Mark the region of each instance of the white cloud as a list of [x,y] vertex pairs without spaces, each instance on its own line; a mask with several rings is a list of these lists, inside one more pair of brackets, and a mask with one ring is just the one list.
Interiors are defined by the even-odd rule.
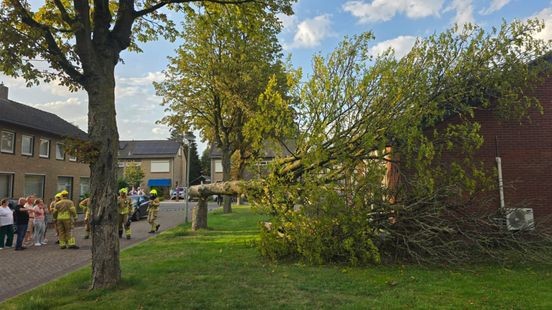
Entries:
[[461,27],[465,24],[474,22],[472,0],[454,0],[451,5],[444,10],[444,12],[452,11],[456,11],[456,14],[453,20],[453,22],[457,24]]
[[284,43],[284,48],[288,49],[295,48],[309,48],[318,46],[321,44],[322,40],[334,34],[331,28],[331,22],[330,15],[326,14],[324,15],[317,16],[311,19],[307,19],[301,22],[297,26],[297,32],[296,32],[292,43],[288,45]]
[[401,58],[407,54],[410,51],[417,39],[417,37],[413,36],[400,36],[393,39],[388,40],[380,42],[370,49],[370,53],[375,56],[379,55],[391,48],[395,51],[395,55],[397,58]]
[[387,21],[391,19],[397,14],[404,14],[410,18],[414,19],[432,16],[438,16],[444,1],[442,0],[396,0],[392,1],[384,0],[374,0],[370,2],[362,1],[348,1],[341,7],[346,11],[350,13],[357,18],[360,23],[368,23],[382,21]]
[[540,32],[535,35],[535,38],[545,40],[552,40],[552,7],[549,7],[544,9],[533,16],[530,18],[537,18],[544,21],[545,25],[545,28]]
[[82,98],[76,97],[70,97],[65,100],[59,100],[51,101],[43,103],[35,104],[28,104],[31,106],[38,109],[52,113],[57,115],[63,119],[75,125],[81,129],[85,131],[87,130],[88,120],[87,113],[88,109],[87,105],[83,104]]
[[283,14],[279,13],[281,14],[277,14],[277,18],[281,21],[283,28],[282,32],[287,32],[294,31],[297,25],[298,21],[297,17],[294,15],[289,15]]
[[479,14],[484,15],[488,15],[493,13],[501,9],[505,6],[511,1],[509,0],[492,0],[492,1],[489,7],[481,10],[480,9]]

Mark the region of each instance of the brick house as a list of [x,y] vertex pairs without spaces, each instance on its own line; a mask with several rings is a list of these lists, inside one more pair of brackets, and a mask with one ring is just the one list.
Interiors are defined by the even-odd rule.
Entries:
[[55,115],[8,99],[8,88],[0,83],[0,197],[21,197],[33,194],[44,199],[48,203],[56,193],[64,189],[68,191],[71,199],[77,202],[80,196],[89,192],[90,176],[89,165],[77,162],[77,158],[65,154],[63,141],[67,137],[82,139],[87,139],[87,134],[75,126]]
[[169,140],[133,140],[129,141],[120,141],[118,154],[119,158],[119,168],[118,175],[122,177],[125,167],[132,165],[140,165],[141,168],[145,175],[141,188],[150,190],[153,187],[163,190],[165,195],[169,194],[169,190],[177,185],[184,186],[186,179],[186,156],[182,144],[178,142]]
[[[500,157],[502,174],[504,204],[504,208],[532,208],[535,221],[550,221],[552,217],[552,76],[546,79],[535,89],[534,94],[538,99],[543,109],[542,114],[535,109],[530,111],[529,118],[521,121],[506,121],[499,119],[492,110],[477,110],[473,119],[481,125],[480,132],[484,140],[483,146],[474,153],[474,158],[483,162],[489,172],[498,171],[497,156]],[[387,173],[384,179],[384,184],[389,187],[396,187],[399,181],[400,165],[387,163]],[[490,198],[491,203],[488,207],[498,210],[501,206],[499,181],[497,177],[495,190],[482,194],[481,198]],[[453,117],[436,127],[442,128],[447,124],[460,122],[457,117]],[[441,161],[446,164],[454,154],[445,154]]]
[[[481,133],[484,138],[484,143],[475,155],[489,166],[497,167],[495,157],[500,155],[504,188],[504,197],[505,207],[516,207],[526,205],[534,210],[535,220],[552,214],[552,77],[548,77],[535,91],[535,95],[539,100],[543,109],[543,114],[533,110],[530,114],[530,120],[525,119],[521,123],[510,121],[501,121],[490,111],[478,111],[475,116],[476,120],[481,124]],[[497,191],[496,207],[500,207],[499,195]]]
[[[243,176],[243,180],[249,180],[261,177],[267,173],[267,165],[276,158],[290,156],[292,152],[288,151],[296,149],[295,141],[291,140],[285,140],[286,147],[277,147],[266,144],[262,152],[262,157],[253,165],[246,166]],[[222,155],[222,151],[213,144],[210,147],[210,169],[211,173],[210,177],[212,183],[221,182],[223,178]]]

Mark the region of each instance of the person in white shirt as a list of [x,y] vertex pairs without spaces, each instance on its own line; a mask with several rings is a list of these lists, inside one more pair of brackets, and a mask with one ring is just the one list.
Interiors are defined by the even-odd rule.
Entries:
[[8,199],[2,199],[0,202],[0,250],[5,247],[9,248],[13,246],[14,226],[13,210],[10,209],[8,205]]

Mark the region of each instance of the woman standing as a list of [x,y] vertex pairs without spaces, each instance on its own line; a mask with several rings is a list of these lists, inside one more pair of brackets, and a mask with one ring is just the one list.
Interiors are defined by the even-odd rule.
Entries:
[[33,210],[34,210],[35,199],[34,195],[31,195],[27,197],[26,202],[23,207],[28,210],[29,222],[28,221],[27,231],[25,235],[24,241],[24,245],[27,246],[33,245],[32,244],[33,231],[34,227],[33,228],[34,220],[34,214]]
[[45,222],[45,217],[46,209],[42,200],[40,199],[36,199],[34,208],[34,228],[33,237],[35,246],[40,246],[46,244],[44,241],[44,236],[46,227]]
[[6,247],[12,247],[13,241],[13,226],[14,222],[13,217],[13,210],[10,209],[8,205],[8,199],[2,199],[0,202],[0,250]]

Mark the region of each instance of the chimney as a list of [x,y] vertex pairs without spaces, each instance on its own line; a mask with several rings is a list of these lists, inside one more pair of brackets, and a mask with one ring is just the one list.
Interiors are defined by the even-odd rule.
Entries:
[[2,83],[0,83],[0,99],[4,99],[7,100],[8,98],[8,90],[9,90],[7,86],[6,86]]

